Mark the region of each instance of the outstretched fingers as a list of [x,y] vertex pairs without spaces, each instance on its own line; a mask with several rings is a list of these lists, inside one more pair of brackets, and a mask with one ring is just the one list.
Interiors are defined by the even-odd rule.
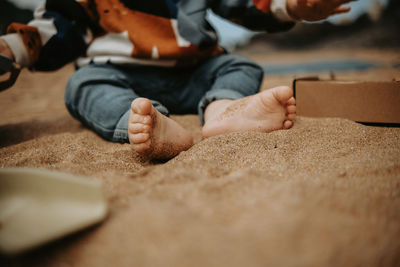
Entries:
[[332,13],[332,15],[337,14],[346,13],[350,11],[352,9],[349,7],[339,7],[335,9],[334,9]]
[[352,2],[357,1],[359,0],[335,0],[334,5],[335,3],[336,8],[333,10],[333,14],[337,14],[349,12],[351,9],[352,8],[348,6],[344,6],[342,5]]
[[359,0],[334,0],[334,2],[335,2],[339,5],[346,4],[346,3],[358,1]]

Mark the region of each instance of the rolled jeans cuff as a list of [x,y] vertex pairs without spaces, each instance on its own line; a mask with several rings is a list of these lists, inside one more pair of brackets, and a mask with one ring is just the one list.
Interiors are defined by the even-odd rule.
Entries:
[[204,125],[204,113],[208,105],[212,102],[218,100],[225,99],[236,100],[244,97],[246,96],[236,91],[228,89],[220,89],[216,90],[214,89],[212,90],[207,92],[203,98],[200,101],[198,105],[198,112],[201,124],[202,125]]
[[125,143],[129,143],[128,132],[128,125],[130,110],[128,110],[128,111],[124,113],[120,120],[118,122],[114,131],[113,138],[113,142]]

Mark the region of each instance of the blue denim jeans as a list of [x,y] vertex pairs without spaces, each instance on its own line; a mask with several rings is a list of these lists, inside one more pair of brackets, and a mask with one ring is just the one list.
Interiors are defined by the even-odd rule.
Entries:
[[199,114],[201,123],[204,123],[203,115],[207,105],[216,100],[223,99],[238,99],[251,95],[256,94],[259,90],[263,75],[262,69],[257,65],[248,59],[234,54],[226,54],[210,59],[194,67],[168,68],[149,66],[123,66],[107,64],[90,64],[77,70],[70,79],[67,85],[65,96],[66,105],[71,115],[106,139],[115,142],[128,143],[128,121],[131,103],[136,97],[144,97],[150,99],[156,109],[161,113],[167,116],[171,114]]

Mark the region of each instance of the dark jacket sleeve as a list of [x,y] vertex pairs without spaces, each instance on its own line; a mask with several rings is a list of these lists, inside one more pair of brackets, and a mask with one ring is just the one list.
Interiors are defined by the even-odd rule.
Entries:
[[45,5],[35,11],[34,19],[27,25],[15,23],[11,24],[8,28],[7,33],[11,34],[15,33],[19,35],[18,39],[22,41],[24,49],[18,52],[18,48],[12,48],[14,53],[27,53],[27,60],[22,64],[33,69],[45,71],[57,69],[83,55],[86,51],[87,45],[94,33],[98,33],[102,30],[97,26],[93,17],[89,16],[87,12],[83,6],[74,0],[47,0]]

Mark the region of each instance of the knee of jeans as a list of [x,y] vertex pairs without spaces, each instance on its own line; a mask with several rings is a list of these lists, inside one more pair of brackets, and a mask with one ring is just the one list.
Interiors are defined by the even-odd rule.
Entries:
[[263,72],[262,68],[256,63],[252,60],[246,57],[239,55],[235,54],[231,54],[229,57],[232,65],[233,64],[236,65],[236,64],[250,67],[262,72]]
[[247,73],[252,75],[255,78],[261,81],[264,75],[264,72],[261,66],[254,62],[249,59],[247,59],[243,57],[240,58],[242,58],[241,63],[243,68],[246,69]]
[[243,56],[238,55],[234,54],[230,54],[229,57],[230,64],[228,65],[231,67],[239,68],[243,71],[248,75],[252,76],[255,79],[261,82],[263,78],[264,74],[264,72],[261,66],[254,62],[250,59]]
[[251,67],[252,67],[255,75],[258,79],[262,80],[264,76],[264,71],[260,65],[253,63]]
[[258,65],[254,64],[254,66],[252,66],[252,71],[254,79],[257,83],[257,86],[254,86],[254,90],[253,94],[255,94],[259,92],[261,85],[262,82],[264,77],[264,72],[262,68]]
[[253,86],[249,86],[251,87],[247,89],[249,89],[253,88],[253,91],[249,93],[254,94],[255,94],[259,92],[262,81],[264,77],[264,72],[261,66],[251,61],[250,61],[244,66],[246,67],[242,70],[247,73],[247,75],[251,77],[254,82]]

